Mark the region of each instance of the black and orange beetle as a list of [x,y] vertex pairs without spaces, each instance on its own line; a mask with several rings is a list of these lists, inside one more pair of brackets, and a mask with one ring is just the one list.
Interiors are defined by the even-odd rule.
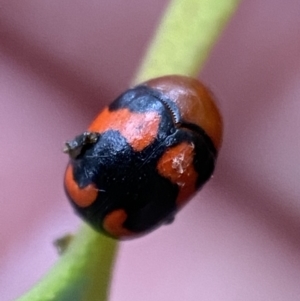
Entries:
[[136,237],[151,231],[161,225],[172,221],[175,215],[212,175],[222,138],[222,119],[210,93],[198,80],[183,76],[172,75],[153,79],[126,91],[100,113],[85,132],[65,144],[65,152],[71,156],[66,170],[64,183],[67,196],[79,214],[96,229],[112,237],[122,239]]

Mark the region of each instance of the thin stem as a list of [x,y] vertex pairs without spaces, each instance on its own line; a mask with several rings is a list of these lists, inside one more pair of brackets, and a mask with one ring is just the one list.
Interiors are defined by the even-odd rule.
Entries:
[[[237,7],[239,0],[175,0],[170,3],[140,69],[135,78],[135,83],[166,74],[183,74],[195,77],[202,67],[213,45],[222,31],[226,23]],[[117,242],[98,233],[87,226],[83,226],[74,239],[65,253],[56,264],[40,282],[30,291],[17,300],[19,301],[107,301],[112,269],[117,248]]]
[[238,6],[240,0],[173,0],[170,4],[165,14],[162,19],[161,23],[144,59],[134,81],[139,82],[152,78],[168,74],[181,74],[189,76],[197,76],[204,64],[208,56],[210,51],[220,35],[228,21]]
[[40,282],[38,282],[32,290],[18,299],[18,301],[98,301],[107,300],[109,290],[109,286],[114,259],[117,249],[117,242],[114,240],[98,233],[93,230],[87,225],[83,225],[73,241],[57,263]]

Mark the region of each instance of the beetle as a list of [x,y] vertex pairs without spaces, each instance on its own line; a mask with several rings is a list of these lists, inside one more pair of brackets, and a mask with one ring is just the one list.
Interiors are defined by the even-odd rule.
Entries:
[[171,223],[175,215],[212,176],[222,140],[222,119],[211,92],[198,80],[180,75],[170,75],[149,80],[126,91],[102,111],[94,120],[85,132],[66,142],[64,151],[69,154],[70,159],[65,172],[64,185],[67,196],[75,209],[93,228],[109,236],[119,239],[125,239],[137,237],[147,233],[164,224]]

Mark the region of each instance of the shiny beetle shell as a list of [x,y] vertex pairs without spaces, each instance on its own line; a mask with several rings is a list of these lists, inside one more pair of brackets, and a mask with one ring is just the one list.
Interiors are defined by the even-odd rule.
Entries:
[[161,225],[172,221],[178,210],[183,207],[211,176],[214,170],[217,155],[222,139],[222,120],[209,90],[198,80],[183,76],[172,75],[153,79],[126,91],[100,113],[85,132],[66,143],[65,150],[71,157],[66,170],[64,183],[67,195],[71,203],[82,217],[97,230],[116,238],[123,239],[136,237],[151,231]]

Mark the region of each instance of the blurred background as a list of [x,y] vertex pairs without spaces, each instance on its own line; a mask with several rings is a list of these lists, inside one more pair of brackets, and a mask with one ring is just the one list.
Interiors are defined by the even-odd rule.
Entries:
[[[300,168],[300,0],[244,0],[213,51],[200,77],[214,92],[218,98],[225,122],[224,142],[214,178],[182,211],[171,226],[165,226],[143,238],[122,243],[115,267],[110,301],[144,300],[201,301],[300,300]],[[54,264],[58,257],[52,242],[66,233],[75,232],[81,222],[69,205],[63,191],[62,180],[67,158],[61,151],[64,141],[83,131],[102,108],[128,87],[168,1],[156,0],[132,1],[24,0],[1,0],[0,5],[0,203],[0,300],[5,301],[12,300],[27,290]]]

